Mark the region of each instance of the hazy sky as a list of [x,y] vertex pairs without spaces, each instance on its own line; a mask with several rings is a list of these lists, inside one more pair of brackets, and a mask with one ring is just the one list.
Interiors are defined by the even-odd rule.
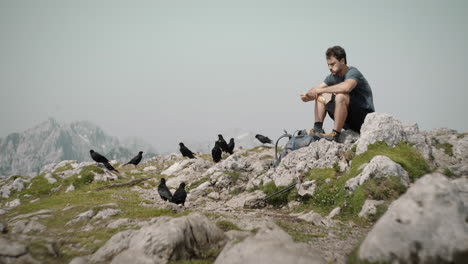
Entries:
[[[235,129],[263,133],[274,139],[282,134],[283,129],[293,130],[313,127],[313,103],[302,103],[299,94],[320,83],[329,74],[324,53],[329,46],[340,45],[346,49],[348,65],[357,67],[369,81],[373,91],[376,111],[390,113],[405,123],[418,123],[422,131],[442,126],[468,132],[466,69],[468,40],[468,1],[218,1],[36,1],[0,1],[0,137],[25,130],[53,116],[62,123],[88,119],[100,126],[108,133],[120,137],[139,136],[164,151],[178,149],[177,142],[185,140],[215,140],[218,133],[226,133]],[[328,118],[326,128],[332,127]]]

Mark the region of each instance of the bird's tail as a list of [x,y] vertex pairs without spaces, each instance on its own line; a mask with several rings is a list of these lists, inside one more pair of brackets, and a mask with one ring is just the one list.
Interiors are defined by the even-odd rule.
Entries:
[[114,168],[110,163],[106,162],[103,163],[106,168],[111,171],[120,172]]

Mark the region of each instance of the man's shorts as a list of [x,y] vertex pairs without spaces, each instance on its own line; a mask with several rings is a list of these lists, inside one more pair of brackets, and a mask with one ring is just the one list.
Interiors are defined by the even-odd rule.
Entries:
[[[354,104],[350,99],[350,103],[348,107],[348,114],[343,128],[346,129],[350,129],[359,132],[367,114],[372,112],[370,111],[362,108],[356,104]],[[334,120],[335,102],[335,94],[333,94],[331,99],[326,105],[326,110],[329,116]]]

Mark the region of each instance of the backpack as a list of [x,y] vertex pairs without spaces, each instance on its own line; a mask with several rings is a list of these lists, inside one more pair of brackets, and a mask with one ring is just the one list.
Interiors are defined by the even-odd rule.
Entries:
[[[306,130],[296,130],[292,135],[288,133],[285,129],[284,131],[286,133],[279,137],[275,145],[275,161],[273,164],[274,167],[277,167],[283,158],[288,154],[293,151],[303,147],[309,146],[313,142],[320,139],[314,135],[309,135]],[[278,144],[281,139],[286,137],[289,139],[282,151],[278,157]]]

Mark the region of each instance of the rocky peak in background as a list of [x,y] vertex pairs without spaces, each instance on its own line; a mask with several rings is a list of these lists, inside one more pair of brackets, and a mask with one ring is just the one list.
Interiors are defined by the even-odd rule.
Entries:
[[124,144],[116,138],[107,134],[98,126],[88,121],[75,122],[68,124],[60,124],[55,119],[51,118],[21,133],[13,133],[4,138],[0,138],[0,177],[10,176],[15,174],[29,176],[37,175],[43,166],[52,163],[57,163],[63,160],[89,161],[89,150],[94,149],[102,154],[106,155],[109,159],[125,160],[130,159],[134,156],[141,150],[152,156],[156,151],[149,144],[145,144],[142,140],[134,139],[126,140]]

